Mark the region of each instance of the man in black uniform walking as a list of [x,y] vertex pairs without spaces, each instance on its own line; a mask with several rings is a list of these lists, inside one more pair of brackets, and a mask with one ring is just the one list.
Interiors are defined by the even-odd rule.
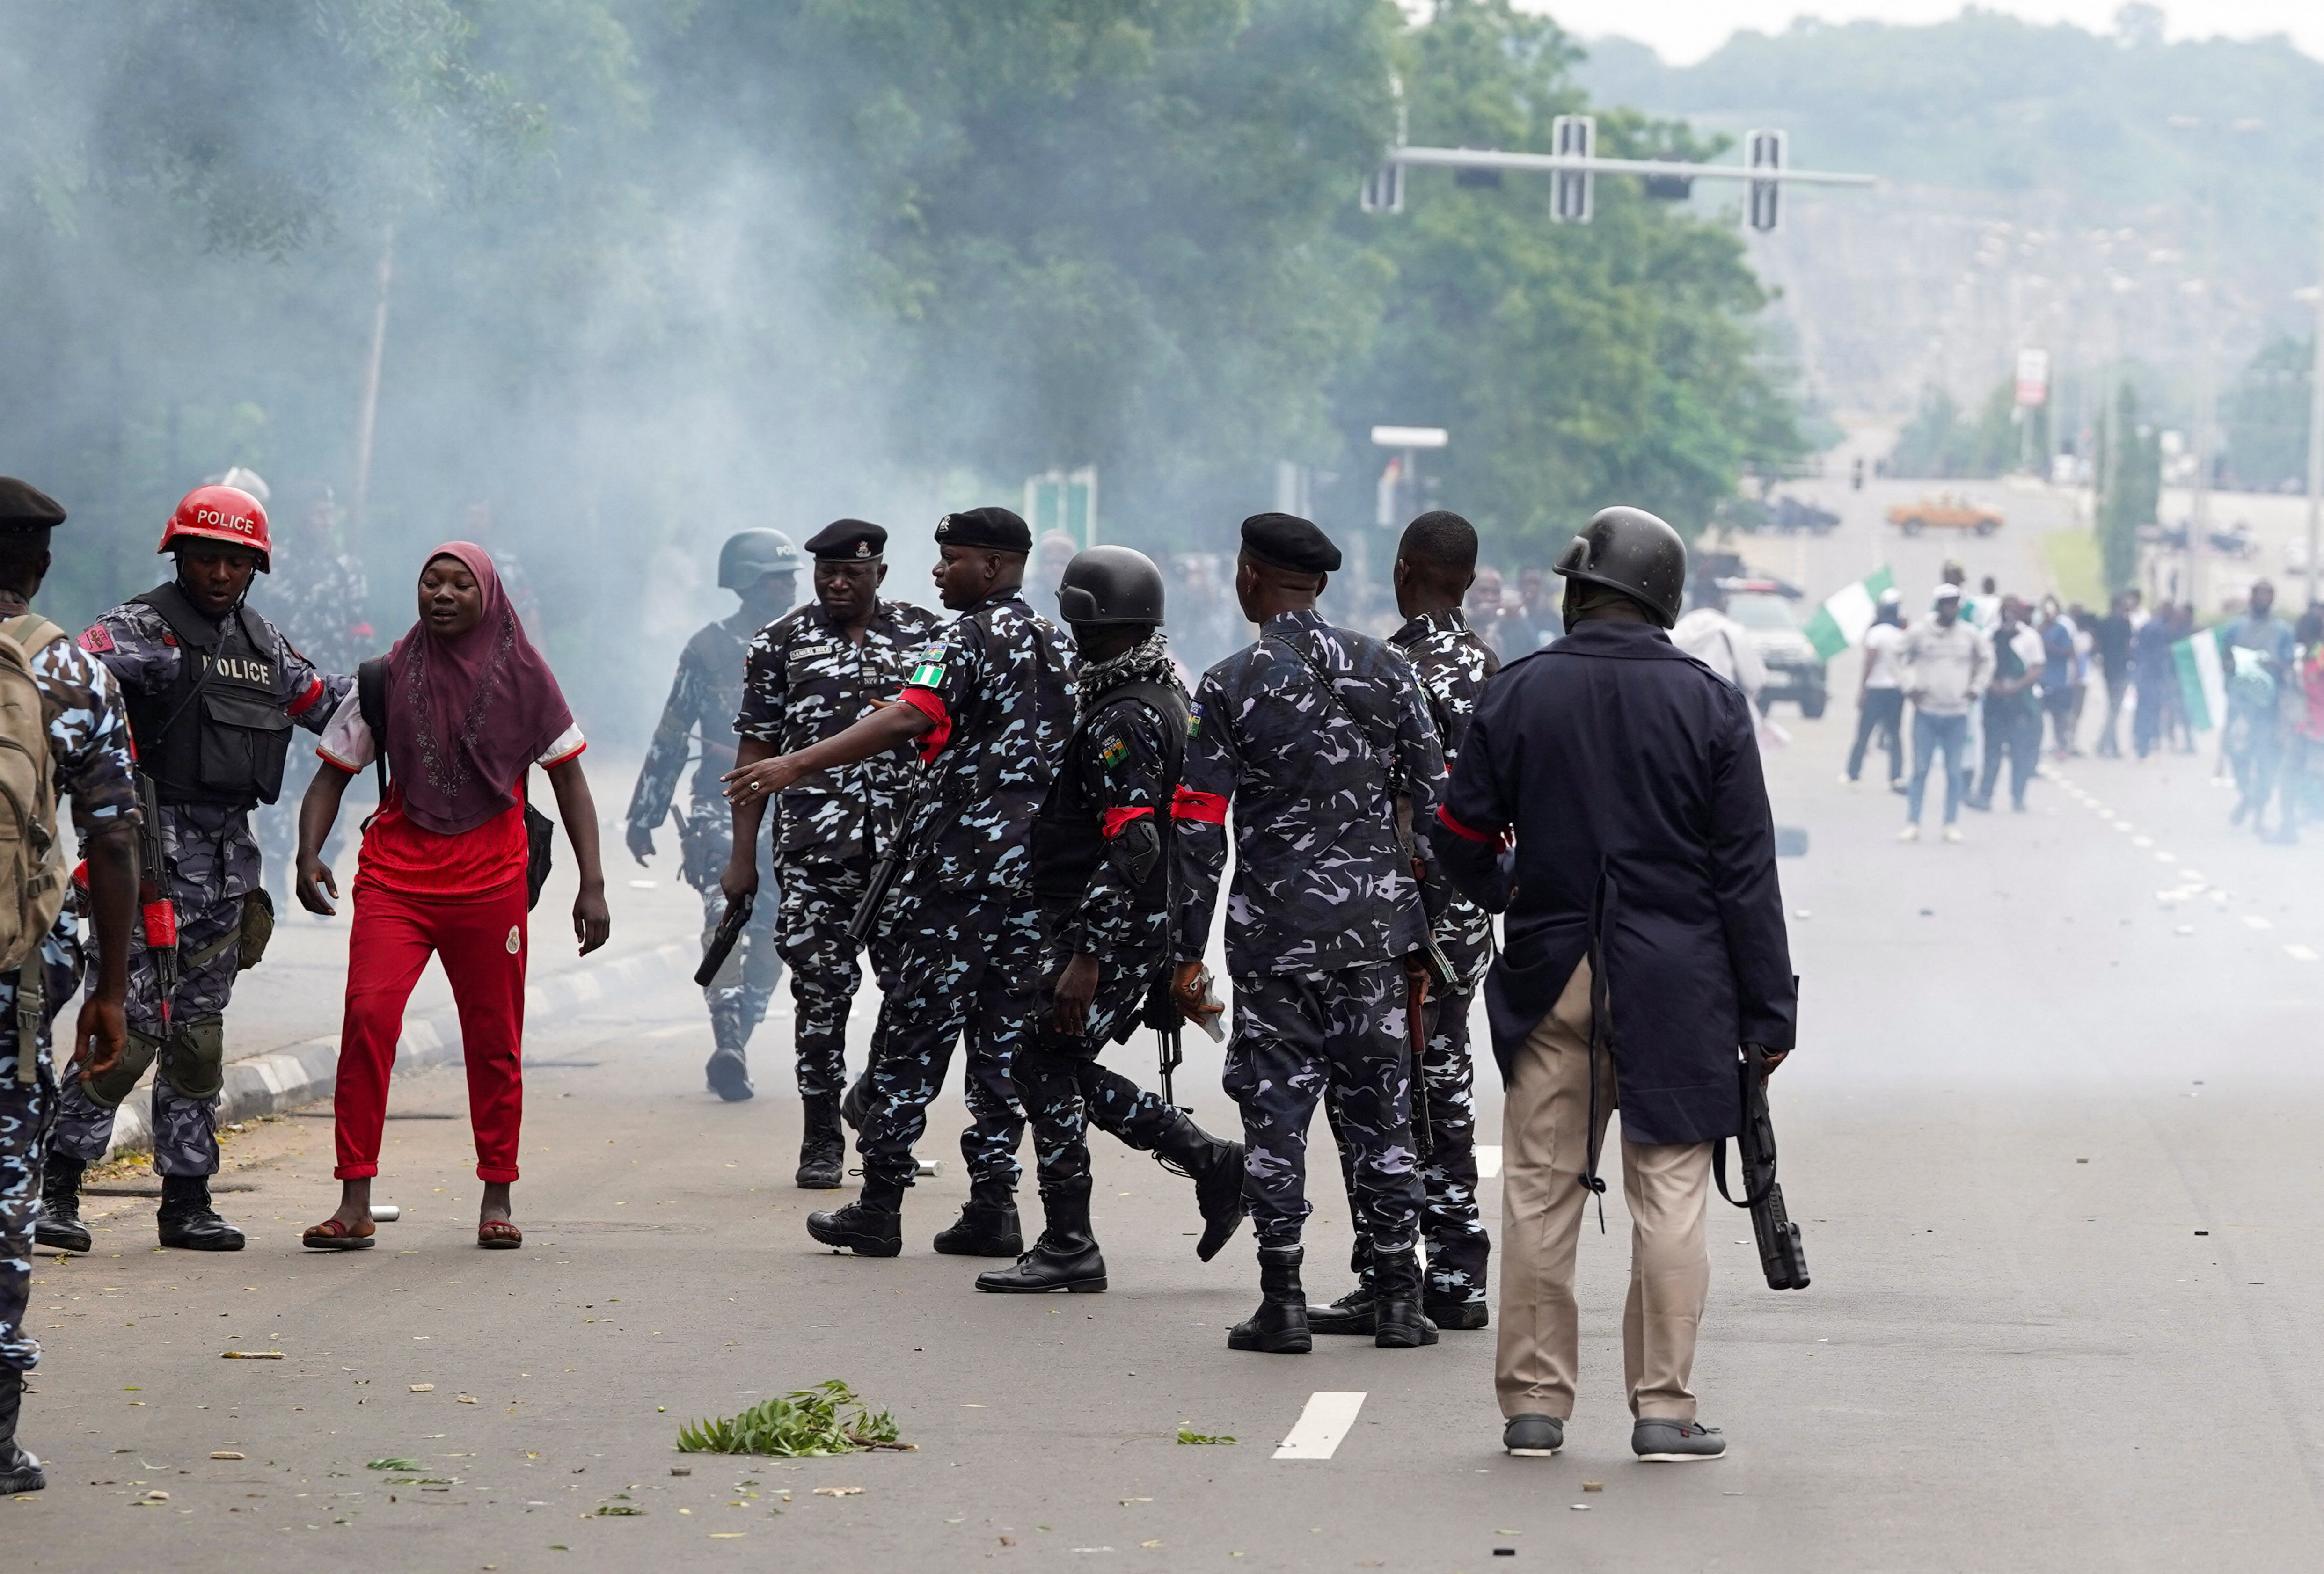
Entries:
[[1230,1334],[1230,1348],[1305,1354],[1312,1344],[1301,1276],[1306,1135],[1320,1097],[1335,1096],[1353,1174],[1356,1226],[1372,1252],[1376,1342],[1386,1348],[1434,1343],[1415,1249],[1423,1193],[1415,1169],[1410,1123],[1408,1010],[1431,932],[1399,797],[1418,815],[1434,812],[1444,776],[1439,742],[1408,662],[1383,642],[1328,624],[1314,605],[1341,553],[1314,523],[1284,514],[1260,514],[1244,521],[1235,590],[1259,640],[1209,669],[1197,694],[1176,839],[1177,996],[1187,1016],[1205,1014],[1201,965],[1224,866],[1226,808],[1235,804],[1237,867],[1225,939],[1236,1013],[1224,1082],[1244,1111],[1248,1188],[1259,1244],[1263,1304]]
[[[1479,1214],[1472,1063],[1468,1020],[1475,988],[1492,955],[1491,916],[1456,892],[1442,890],[1434,934],[1455,977],[1451,986],[1430,991],[1423,1013],[1425,1049],[1419,1070],[1423,1095],[1415,1112],[1416,1136],[1424,1120],[1427,1136],[1420,1173],[1425,1201],[1421,1229],[1426,1247],[1425,1313],[1440,1328],[1479,1330],[1489,1324],[1486,1289],[1489,1239]],[[1470,522],[1458,514],[1439,511],[1420,515],[1404,531],[1392,575],[1399,610],[1407,621],[1389,640],[1411,661],[1450,769],[1486,684],[1499,669],[1500,660],[1468,624],[1461,605],[1475,576],[1479,538]],[[1358,1286],[1334,1304],[1309,1308],[1310,1329],[1316,1333],[1373,1334],[1371,1267],[1364,1238],[1358,1236],[1353,1253]],[[1342,1143],[1343,1180],[1351,1164],[1351,1149]],[[1340,1110],[1335,1100],[1327,1105],[1337,1131]]]
[[1016,1266],[979,1275],[979,1290],[1011,1293],[1104,1290],[1107,1273],[1089,1221],[1092,1175],[1085,1132],[1091,1122],[1194,1181],[1205,1225],[1196,1255],[1210,1261],[1242,1220],[1243,1148],[1208,1135],[1179,1109],[1097,1062],[1105,1044],[1123,1042],[1157,1009],[1167,1011],[1168,870],[1162,831],[1174,815],[1187,732],[1188,703],[1161,631],[1165,587],[1157,566],[1130,548],[1103,545],[1076,555],[1064,570],[1057,598],[1082,658],[1075,682],[1079,719],[1035,828],[1033,884],[1044,917],[1044,1003],[1032,1040],[1018,1048],[1013,1076],[1032,1131],[1047,1229]]
[[[678,782],[698,738],[698,762],[689,787],[689,805],[679,823],[682,877],[701,895],[705,911],[705,946],[723,916],[725,901],[719,886],[732,847],[731,812],[719,790],[720,779],[736,762],[735,715],[742,699],[745,662],[754,636],[792,605],[796,596],[797,551],[787,535],[759,528],[732,536],[720,550],[718,586],[736,593],[741,603],[734,614],[697,630],[682,652],[672,686],[627,810],[627,846],[641,866],[655,853],[654,833],[669,815]],[[754,910],[741,941],[705,992],[713,1028],[714,1051],[704,1070],[709,1089],[729,1102],[748,1100],[754,1094],[747,1065],[747,1044],[764,1015],[782,970],[774,943],[776,902]],[[759,849],[755,871],[769,875],[764,849]]]
[[[1010,510],[991,506],[944,517],[935,530],[941,556],[934,575],[944,605],[960,612],[912,671],[901,700],[812,745],[731,772],[727,796],[735,803],[782,794],[809,773],[869,759],[917,739],[930,784],[911,823],[902,879],[882,911],[881,930],[893,959],[893,989],[884,997],[859,1146],[866,1183],[856,1201],[807,1220],[813,1238],[872,1256],[900,1252],[900,1204],[918,1171],[912,1150],[958,1041],[966,1034],[965,1096],[973,1121],[961,1140],[973,1192],[958,1223],[936,1237],[940,1253],[1016,1257],[1024,1248],[1013,1198],[1023,1121],[1010,1079],[1011,1056],[1031,1036],[1040,939],[1039,910],[1031,890],[1030,831],[1071,725],[1073,656],[1063,633],[1027,605],[1020,590],[1032,538],[1023,520]],[[729,895],[742,884],[730,865]]]
[[[862,975],[848,925],[867,887],[880,842],[890,833],[906,783],[910,750],[901,746],[860,763],[811,775],[780,794],[777,805],[752,795],[730,805],[733,846],[757,845],[766,814],[780,815],[770,837],[780,883],[779,943],[790,971],[796,1018],[797,1077],[803,1107],[803,1137],[796,1183],[803,1189],[836,1190],[844,1177],[844,1139],[841,1118],[846,1022]],[[806,749],[868,716],[901,686],[912,661],[940,626],[937,615],[909,603],[881,599],[887,532],[877,524],[844,518],[827,526],[807,543],[814,560],[815,600],[763,628],[751,644],[739,713],[740,766]],[[875,934],[871,942],[875,976],[888,978],[886,943]],[[736,867],[735,884],[756,870]]]
[[1668,524],[1639,510],[1615,507],[1597,514],[1563,556],[1566,637],[1509,666],[1482,696],[1431,836],[1450,877],[1480,906],[1506,912],[1505,946],[1485,985],[1495,1051],[1505,1082],[1501,1302],[1496,1383],[1509,1453],[1556,1453],[1573,1404],[1580,1341],[1572,1278],[1576,1247],[1609,1109],[1621,1109],[1624,1191],[1633,1219],[1633,1260],[1623,1338],[1635,1454],[1650,1460],[1704,1459],[1723,1452],[1721,1434],[1699,1423],[1689,1378],[1710,1277],[1704,1224],[1713,1143],[1739,1130],[1738,1045],[1764,1045],[1771,1066],[1793,1046],[1796,1002],[1752,708],[1740,691],[1668,640],[1685,581],[1685,547]]

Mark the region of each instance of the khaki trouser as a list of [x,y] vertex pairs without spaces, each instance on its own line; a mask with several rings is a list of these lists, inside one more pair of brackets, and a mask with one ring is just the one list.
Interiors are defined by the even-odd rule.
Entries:
[[[1567,1420],[1573,1411],[1578,1364],[1578,1323],[1573,1285],[1576,1247],[1590,1194],[1579,1184],[1593,1126],[1601,1137],[1615,1100],[1609,1060],[1600,1057],[1594,1124],[1584,1112],[1590,1101],[1591,970],[1586,958],[1574,971],[1553,1010],[1537,1024],[1518,1053],[1505,1099],[1500,1311],[1495,1387],[1504,1416],[1536,1413]],[[1704,1220],[1712,1144],[1647,1145],[1621,1143],[1625,1196],[1633,1218],[1632,1268],[1624,1321],[1625,1380],[1634,1417],[1693,1421],[1697,1407],[1689,1382],[1710,1274]]]

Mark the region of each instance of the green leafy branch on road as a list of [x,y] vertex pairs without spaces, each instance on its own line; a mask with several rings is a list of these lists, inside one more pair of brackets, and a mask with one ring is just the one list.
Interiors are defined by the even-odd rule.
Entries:
[[898,1441],[898,1427],[889,1412],[872,1413],[846,1383],[832,1378],[814,1386],[761,1403],[733,1417],[699,1421],[679,1430],[678,1444],[679,1450],[789,1457],[814,1457],[876,1450],[910,1450],[917,1447]]
[[1176,1441],[1179,1445],[1231,1445],[1236,1443],[1236,1438],[1231,1435],[1210,1435],[1198,1432],[1190,1428],[1182,1426],[1178,1431]]

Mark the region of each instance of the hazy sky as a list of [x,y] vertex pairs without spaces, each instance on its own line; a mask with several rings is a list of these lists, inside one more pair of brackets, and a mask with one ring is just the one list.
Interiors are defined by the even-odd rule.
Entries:
[[[1778,32],[1803,14],[1835,22],[1864,19],[1920,24],[1950,18],[1964,8],[1957,0],[1520,0],[1529,9],[1545,11],[1584,39],[1615,32],[1649,44],[1672,63],[1690,63],[1711,52],[1739,28]],[[2170,37],[2288,33],[2305,52],[2324,58],[2324,0],[2184,0],[2165,5]],[[2109,31],[2120,0],[1984,0],[1981,7],[2044,23],[2068,21],[2102,33]]]

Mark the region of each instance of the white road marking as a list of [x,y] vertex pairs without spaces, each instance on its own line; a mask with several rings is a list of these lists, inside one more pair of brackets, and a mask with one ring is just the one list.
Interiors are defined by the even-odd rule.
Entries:
[[2139,835],[2133,838],[2134,846],[2144,848],[2153,847],[2153,838],[2146,836]]
[[2286,954],[2294,960],[2305,962],[2319,961],[2319,953],[2303,944],[2287,943],[2283,948]]
[[1277,1459],[1330,1459],[1352,1426],[1367,1395],[1364,1392],[1318,1391],[1311,1395],[1299,1418],[1271,1458]]
[[2157,861],[2166,863],[2172,863],[2177,861],[2176,855],[2167,851],[2156,851],[2153,856]]
[[2265,917],[2255,915],[2246,915],[2243,920],[2246,926],[2255,930],[2264,931],[2273,928],[2271,921]]
[[1502,1164],[1502,1148],[1499,1146],[1477,1145],[1474,1149],[1478,1174],[1480,1179],[1494,1178],[1500,1175]]

